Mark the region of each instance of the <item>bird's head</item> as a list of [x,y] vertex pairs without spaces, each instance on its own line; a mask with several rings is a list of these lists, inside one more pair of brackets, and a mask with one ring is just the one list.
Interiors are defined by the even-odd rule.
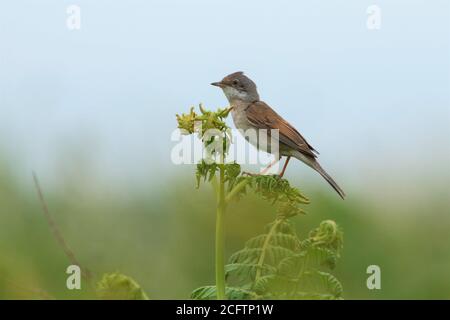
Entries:
[[259,101],[259,97],[255,83],[242,72],[236,72],[229,75],[224,78],[219,82],[214,82],[210,84],[221,88],[229,101],[230,102],[238,100],[251,103],[249,102]]

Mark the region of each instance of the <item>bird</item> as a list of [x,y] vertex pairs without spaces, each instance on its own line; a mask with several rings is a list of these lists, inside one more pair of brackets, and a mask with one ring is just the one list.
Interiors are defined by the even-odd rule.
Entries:
[[[254,129],[256,130],[265,129],[269,137],[271,130],[278,130],[279,142],[278,140],[279,147],[278,158],[264,170],[267,170],[284,156],[287,158],[279,177],[283,177],[290,159],[293,157],[301,161],[316,171],[326,180],[343,200],[346,196],[344,192],[328,173],[322,168],[317,159],[319,154],[293,126],[283,118],[265,102],[260,100],[256,84],[241,71],[237,71],[226,76],[221,81],[211,83],[211,85],[221,88],[229,102],[233,121],[236,127],[241,133],[249,129]],[[257,141],[249,139],[244,137],[259,150],[260,146]],[[270,153],[274,153],[269,146],[264,150]]]

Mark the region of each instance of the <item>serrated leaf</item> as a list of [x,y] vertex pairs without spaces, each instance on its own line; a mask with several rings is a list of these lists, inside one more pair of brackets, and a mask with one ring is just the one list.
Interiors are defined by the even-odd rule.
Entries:
[[264,251],[265,253],[265,263],[270,265],[275,266],[285,258],[295,253],[294,251],[280,246],[268,245],[265,249],[261,248],[246,248],[239,251],[234,254],[230,257],[230,263],[258,263],[259,260]]
[[280,275],[268,275],[259,279],[254,288],[256,292],[266,298],[279,299],[307,299],[311,298],[330,299],[340,299],[343,291],[342,286],[338,280],[331,274],[315,270],[310,270],[305,272],[298,278],[291,278]]
[[[248,290],[240,288],[230,287],[225,287],[225,294],[228,300],[233,300],[256,299],[260,298],[254,291]],[[191,295],[191,299],[200,300],[213,300],[217,299],[217,293],[216,286],[204,286],[194,290]]]
[[[293,251],[297,250],[300,246],[300,242],[297,237],[291,234],[276,233],[271,236],[270,244],[283,247],[289,249]],[[253,238],[247,241],[245,245],[248,248],[255,248],[262,247],[264,243],[267,238],[267,234],[264,234]]]
[[336,242],[332,240],[330,232],[338,236],[337,229],[328,228],[331,224],[327,222],[328,227],[323,224],[310,233],[310,237],[302,241],[299,240],[292,225],[283,218],[275,221],[267,226],[266,233],[255,237],[247,241],[245,247],[231,256],[230,263],[227,267],[227,276],[232,276],[247,289],[255,290],[263,299],[340,299],[342,294],[342,287],[335,277],[330,274],[316,269],[325,267],[333,269],[338,258],[337,250],[335,250]]
[[266,264],[258,265],[260,264],[244,263],[233,263],[225,265],[225,271],[226,279],[233,278],[233,280],[240,282],[249,282],[253,281],[255,277],[258,269],[263,274],[272,273],[276,273],[276,268],[272,266]]

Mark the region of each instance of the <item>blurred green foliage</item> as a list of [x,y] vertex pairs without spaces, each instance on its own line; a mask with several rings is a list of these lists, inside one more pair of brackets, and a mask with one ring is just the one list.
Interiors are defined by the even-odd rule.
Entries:
[[[192,289],[207,283],[214,283],[214,234],[203,230],[214,230],[214,214],[211,210],[215,205],[212,189],[206,185],[195,191],[195,182],[190,175],[193,168],[183,177],[177,176],[137,189],[116,191],[105,188],[91,188],[92,181],[65,179],[58,188],[48,188],[45,177],[39,176],[51,213],[80,262],[99,279],[105,273],[117,270],[132,277],[152,299],[181,299],[189,297]],[[334,272],[345,288],[344,299],[387,299],[450,298],[450,224],[449,203],[440,190],[425,190],[419,195],[412,194],[409,202],[388,202],[349,190],[349,197],[343,202],[321,184],[315,192],[308,184],[307,193],[311,201],[306,214],[297,217],[293,222],[300,238],[306,238],[310,227],[328,219],[335,220],[345,232],[345,249],[341,252],[342,257]],[[10,166],[2,163],[0,167],[0,299],[46,299],[50,298],[65,299],[92,298],[94,289],[83,281],[81,290],[67,290],[65,270],[70,263],[53,237],[44,218],[30,177],[28,183],[23,183],[9,173]],[[261,232],[275,217],[273,208],[257,196],[251,194],[237,203],[230,205],[227,217],[227,257],[239,250],[250,237]],[[366,286],[366,267],[373,264],[379,265],[382,272],[382,290],[368,290]],[[295,186],[296,179],[290,179]]]
[[111,300],[149,300],[146,294],[140,286],[131,278],[122,274],[118,273],[107,273],[102,276],[101,280],[97,283],[96,288],[96,294],[100,299]]

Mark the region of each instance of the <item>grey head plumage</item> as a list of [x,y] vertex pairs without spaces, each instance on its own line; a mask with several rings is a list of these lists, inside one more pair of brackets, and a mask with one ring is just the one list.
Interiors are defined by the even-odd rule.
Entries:
[[259,101],[259,93],[258,95],[256,84],[242,72],[240,71],[228,75],[219,82],[212,83],[212,85],[220,87],[223,91],[230,103],[233,101],[238,100],[251,103],[252,102]]

